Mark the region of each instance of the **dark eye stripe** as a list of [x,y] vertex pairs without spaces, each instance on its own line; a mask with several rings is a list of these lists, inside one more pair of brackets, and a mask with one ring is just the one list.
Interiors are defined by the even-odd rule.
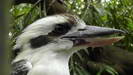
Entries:
[[44,35],[41,35],[37,37],[30,40],[31,47],[33,48],[37,48],[47,44],[51,41],[48,37]]
[[58,36],[66,34],[72,27],[73,25],[69,23],[65,22],[67,23],[56,24],[55,27],[55,28],[51,33],[50,31],[49,35],[54,36]]

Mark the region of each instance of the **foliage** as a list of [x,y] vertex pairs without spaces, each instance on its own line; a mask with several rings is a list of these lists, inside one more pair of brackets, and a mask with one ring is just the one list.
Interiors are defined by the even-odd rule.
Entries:
[[[125,39],[116,44],[115,45],[127,50],[132,51],[133,49],[133,0],[96,0],[66,0],[65,2],[67,5],[69,11],[73,11],[74,13],[78,15],[89,25],[96,25],[110,27],[125,30],[127,33]],[[28,4],[23,4],[19,5],[12,5],[12,7],[10,10],[11,15],[13,20],[12,21],[10,28],[10,40],[11,40],[10,44],[13,46],[17,35],[19,35],[22,30],[28,25],[39,18],[44,17],[43,11],[41,10],[40,6]],[[73,58],[71,58],[72,61],[69,62],[73,64],[70,64],[71,69],[71,74],[74,75],[90,75],[87,71],[76,62],[74,62],[73,63]],[[98,72],[97,75],[100,75],[102,71],[106,71],[110,73],[112,75],[118,75],[116,71],[110,66],[106,65],[106,67],[101,69],[102,70]],[[81,61],[85,59],[79,54],[76,55],[80,58],[80,62]]]

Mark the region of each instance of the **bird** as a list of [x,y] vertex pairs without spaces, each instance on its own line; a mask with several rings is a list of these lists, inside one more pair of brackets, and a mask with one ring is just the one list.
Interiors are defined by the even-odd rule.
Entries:
[[98,47],[102,46],[109,45],[118,41],[124,38],[124,36],[111,36],[117,34],[122,34],[125,32],[124,31],[117,29],[105,27],[100,27],[91,25],[87,25],[84,21],[77,16],[72,14],[68,14],[64,13],[66,14],[58,14],[45,17],[38,20],[27,26],[18,37],[17,37],[15,46],[13,47],[13,51],[17,53],[15,53],[16,56],[11,63],[12,67],[11,75],[70,75],[68,62],[69,62],[70,57],[76,52],[82,49],[85,49],[89,47]]

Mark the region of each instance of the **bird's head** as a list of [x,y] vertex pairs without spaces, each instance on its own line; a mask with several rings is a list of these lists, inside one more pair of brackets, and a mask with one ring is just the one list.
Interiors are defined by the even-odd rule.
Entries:
[[54,44],[57,44],[53,46],[53,47],[57,48],[56,47],[60,46],[60,49],[64,49],[62,50],[68,49],[70,50],[75,49],[79,49],[89,47],[95,47],[107,45],[111,44],[118,41],[124,37],[111,37],[111,35],[122,33],[125,33],[121,30],[109,28],[101,27],[86,25],[83,20],[79,19],[77,16],[68,14],[61,14],[59,15],[55,15],[46,17],[36,21],[24,29],[22,33],[17,39],[15,47],[16,49],[21,48],[23,49],[21,50],[27,50],[24,48],[30,48],[35,49],[46,46]]

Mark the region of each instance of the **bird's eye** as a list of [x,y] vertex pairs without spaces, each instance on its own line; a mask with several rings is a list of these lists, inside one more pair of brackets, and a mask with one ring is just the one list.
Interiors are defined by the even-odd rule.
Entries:
[[49,35],[56,36],[64,35],[65,34],[72,28],[72,25],[69,23],[63,23],[59,24],[56,24],[54,30],[53,31],[49,33]]

